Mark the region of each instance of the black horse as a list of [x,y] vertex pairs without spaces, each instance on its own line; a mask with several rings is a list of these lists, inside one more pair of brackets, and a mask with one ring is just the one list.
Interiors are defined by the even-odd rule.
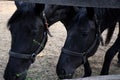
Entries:
[[[82,38],[80,33],[80,25],[76,24],[72,25],[73,26],[72,29],[74,29],[74,31],[71,31],[71,35],[68,35],[66,41],[66,42],[61,52],[61,53],[57,66],[57,73],[60,79],[61,78],[72,78],[72,76],[76,68],[80,66],[81,64],[85,64],[84,65],[85,70],[84,77],[89,76],[90,76],[92,71],[91,70],[90,66],[88,62],[88,57],[94,54],[98,47],[100,38],[100,34],[107,28],[109,28],[109,30],[113,29],[112,32],[113,32],[117,21],[119,21],[119,14],[118,16],[119,10],[115,9],[98,9],[88,8],[87,11],[88,15],[87,13],[89,19],[85,21],[93,20],[92,21],[94,24],[95,26],[95,22],[97,24],[96,27],[98,27],[97,32],[95,30],[90,33],[89,32],[84,35]],[[108,74],[110,63],[115,54],[118,52],[119,48],[119,34],[118,37],[116,41],[112,47],[108,50],[105,57],[105,61],[103,65],[102,72],[101,70],[101,75],[103,75]],[[99,38],[97,42],[95,41],[97,38],[98,37],[94,38],[95,36],[88,36],[86,37],[85,35],[89,35],[93,33],[94,31],[94,35],[98,32],[99,36]],[[82,23],[84,27],[82,28],[86,30],[82,30],[84,33],[87,29],[84,25],[84,23]],[[118,63],[120,59],[120,54],[118,54]],[[83,21],[83,17],[82,20],[78,15],[79,20]],[[74,27],[77,26],[79,26],[77,29]],[[108,40],[105,42],[109,42],[109,38]],[[76,22],[78,21],[76,17]],[[94,45],[89,45],[91,43]],[[85,18],[87,16],[84,16],[84,17]],[[85,12],[83,13],[85,14]],[[91,30],[90,28],[89,30]],[[89,48],[90,46],[90,50]],[[76,32],[75,30],[76,29]],[[73,38],[75,39],[72,39]],[[84,40],[85,39],[87,40]],[[92,41],[89,41],[90,40]]]
[[[115,28],[116,23],[119,22],[120,23],[120,14],[119,16],[120,12],[120,9],[95,9],[95,14],[97,15],[98,19],[99,22],[97,23],[101,26],[102,30],[101,28],[102,32],[106,27],[111,27],[111,30],[110,28],[107,36],[108,37],[106,41],[106,43],[107,45],[110,41],[112,35]],[[115,42],[107,51],[105,55],[105,57],[103,65],[101,72],[101,75],[107,75],[109,72],[110,64],[113,58],[116,54],[118,52],[119,52],[119,51],[120,47],[120,24],[119,26],[119,33],[117,38]],[[118,64],[120,64],[120,53],[119,53],[118,54]]]
[[9,60],[5,70],[4,77],[5,80],[25,80],[27,73],[27,71],[32,63],[33,63],[36,56],[40,51],[42,51],[46,43],[47,39],[47,29],[45,25],[45,22],[43,14],[43,10],[45,6],[46,5],[40,4],[21,2],[16,2],[17,9],[10,19],[8,23],[8,27],[11,33],[12,41],[11,46],[11,50],[9,52]]
[[[120,44],[120,27],[119,27],[119,33],[116,40],[115,40],[114,44],[107,51],[104,58],[104,62],[102,67],[101,73],[100,73],[101,75],[108,75],[109,73],[110,64],[111,64],[111,62],[114,57],[117,54],[117,52],[119,52],[117,57],[118,57],[118,62],[117,62],[118,66],[120,65],[120,52],[119,49],[120,49],[120,45],[119,44]],[[120,26],[120,25],[119,25]]]
[[[113,35],[113,33],[115,29],[115,24],[114,27],[109,28],[108,31],[105,43],[106,46],[109,44],[111,39]],[[120,66],[120,51],[116,51],[119,52],[117,58],[118,58],[117,65]],[[119,25],[119,31],[116,41],[117,41],[120,36],[120,24]],[[115,41],[114,45],[116,43]],[[119,21],[118,22],[120,23]],[[117,44],[118,44],[118,43],[117,42]],[[114,53],[114,55],[115,55],[115,54]]]
[[93,14],[89,14],[89,11],[85,8],[81,8],[79,11],[79,12],[73,20],[73,23],[72,23],[68,26],[72,27],[68,30],[67,37],[64,47],[62,49],[57,66],[57,75],[58,75],[60,79],[71,78],[72,78],[73,74],[76,69],[77,68],[81,65],[83,64],[85,69],[84,70],[85,74],[84,72],[84,77],[92,75],[91,74],[91,69],[88,61],[88,57],[93,56],[96,51],[98,47],[100,42],[100,38],[99,27],[97,25],[95,20],[93,16],[95,15]]
[[[67,30],[70,28],[66,27],[70,22],[71,24],[71,19],[75,16],[78,11],[78,8],[75,8],[71,6],[70,7],[64,6],[59,6],[47,5],[45,9],[45,14],[44,14],[43,10],[45,6],[46,5],[41,4],[29,3],[23,2],[19,1],[21,2],[15,2],[17,9],[10,19],[8,23],[8,27],[11,33],[12,39],[11,49],[9,53],[10,54],[9,61],[6,68],[4,75],[5,80],[24,80],[27,74],[27,71],[32,63],[33,63],[37,54],[42,51],[47,41],[47,37],[48,27],[49,26],[54,23],[60,20],[61,21],[63,22]],[[45,23],[47,23],[48,21],[49,25]],[[54,16],[51,15],[55,14],[54,15]],[[52,11],[49,10],[51,9]],[[44,15],[46,14],[46,16]],[[59,14],[59,18],[58,16]],[[14,70],[13,68],[14,66]]]

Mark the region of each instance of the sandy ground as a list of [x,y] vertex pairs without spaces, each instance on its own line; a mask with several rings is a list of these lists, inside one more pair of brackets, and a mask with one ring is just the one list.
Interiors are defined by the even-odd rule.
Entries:
[[[27,77],[32,79],[33,80],[57,80],[56,70],[56,66],[60,53],[62,47],[64,43],[66,36],[66,32],[64,27],[62,23],[59,22],[50,27],[50,30],[52,34],[54,37],[49,37],[49,39],[45,48],[38,56],[36,59],[35,63],[31,65],[31,66],[28,72],[28,76]],[[11,37],[9,31],[6,26],[8,20],[14,11],[15,11],[16,7],[15,7],[13,2],[7,1],[0,1],[0,80],[4,80],[3,77],[4,70],[8,60],[8,53],[10,46],[11,41]],[[89,59],[91,66],[93,71],[92,76],[99,75],[102,65],[104,59],[104,55],[106,51],[113,43],[117,36],[118,29],[116,27],[116,30],[113,37],[114,37],[110,43],[107,47],[105,46],[100,46],[96,54],[90,58]],[[120,68],[116,67],[117,58],[115,57],[112,62],[110,70],[110,74],[120,74]],[[76,71],[74,77],[75,78],[81,77],[83,75],[84,71],[83,67],[81,65]],[[106,32],[105,33],[104,31],[103,36],[105,36]]]

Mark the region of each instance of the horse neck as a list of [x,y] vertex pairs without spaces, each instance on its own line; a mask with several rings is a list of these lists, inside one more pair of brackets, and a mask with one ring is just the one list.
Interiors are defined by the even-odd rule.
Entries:
[[[109,9],[105,8],[95,8],[96,14],[98,19],[98,23],[100,27],[101,31],[101,33],[106,29],[112,27],[114,27],[118,19],[118,14],[116,14],[120,12],[119,9],[111,9],[107,8]],[[117,17],[116,18],[116,16],[117,16]]]
[[[54,20],[54,14],[52,15],[50,15],[54,12],[54,13],[57,12],[57,9],[53,10],[53,12],[52,11],[51,9],[50,11],[51,7],[50,9],[51,5],[46,5],[45,13],[48,21],[49,25],[50,26],[55,23],[55,22],[60,21],[64,24],[66,29],[67,29],[67,27],[71,22],[71,21],[76,14],[77,13],[77,9],[76,11],[73,7],[69,7],[65,6],[68,8],[63,8],[65,12],[65,13],[63,12],[65,14],[61,14],[65,16],[62,17],[62,16],[57,19]],[[54,6],[58,6],[56,5],[54,5]],[[66,10],[67,11],[65,11],[65,10]],[[53,6],[53,5],[52,5],[52,6]]]
[[116,26],[116,24],[117,20],[112,20],[111,22],[111,18],[110,20],[105,20],[100,26],[101,33],[105,30],[109,28],[112,28]]
[[79,9],[77,8],[79,7],[72,7],[68,12],[66,15],[66,18],[62,19],[61,21],[64,25],[67,31],[70,27],[69,26],[70,22],[71,23],[75,16],[79,11],[79,10],[75,10],[75,8]]
[[56,5],[45,5],[45,9],[44,10],[48,24],[49,24],[49,27],[53,24],[57,22],[58,21],[60,20],[54,20],[53,17],[54,19],[54,14],[56,10],[53,8],[51,7],[54,6],[58,6]]

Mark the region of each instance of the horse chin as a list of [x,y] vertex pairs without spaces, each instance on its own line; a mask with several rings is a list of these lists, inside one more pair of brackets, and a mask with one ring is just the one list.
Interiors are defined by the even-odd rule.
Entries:
[[11,57],[10,56],[9,61],[6,67],[4,74],[4,79],[7,80],[25,80],[26,76],[27,76],[27,72],[30,66],[31,62],[30,61],[21,59]]
[[69,74],[62,75],[58,75],[58,78],[61,79],[72,79],[73,77],[73,73],[69,73]]
[[75,71],[75,69],[71,68],[65,68],[67,69],[63,68],[65,69],[61,68],[58,68],[57,71],[56,71],[59,79],[72,79],[73,75]]

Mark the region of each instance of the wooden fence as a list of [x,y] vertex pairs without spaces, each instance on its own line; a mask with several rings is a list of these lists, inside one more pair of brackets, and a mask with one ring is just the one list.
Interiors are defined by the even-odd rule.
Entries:
[[120,8],[120,0],[14,0],[17,1],[22,1],[35,3],[39,3],[50,4],[63,5],[68,5],[75,6],[88,7],[93,7],[106,8]]
[[72,79],[64,79],[67,80],[120,80],[120,75],[107,75],[105,76],[100,76],[88,77],[84,78]]

